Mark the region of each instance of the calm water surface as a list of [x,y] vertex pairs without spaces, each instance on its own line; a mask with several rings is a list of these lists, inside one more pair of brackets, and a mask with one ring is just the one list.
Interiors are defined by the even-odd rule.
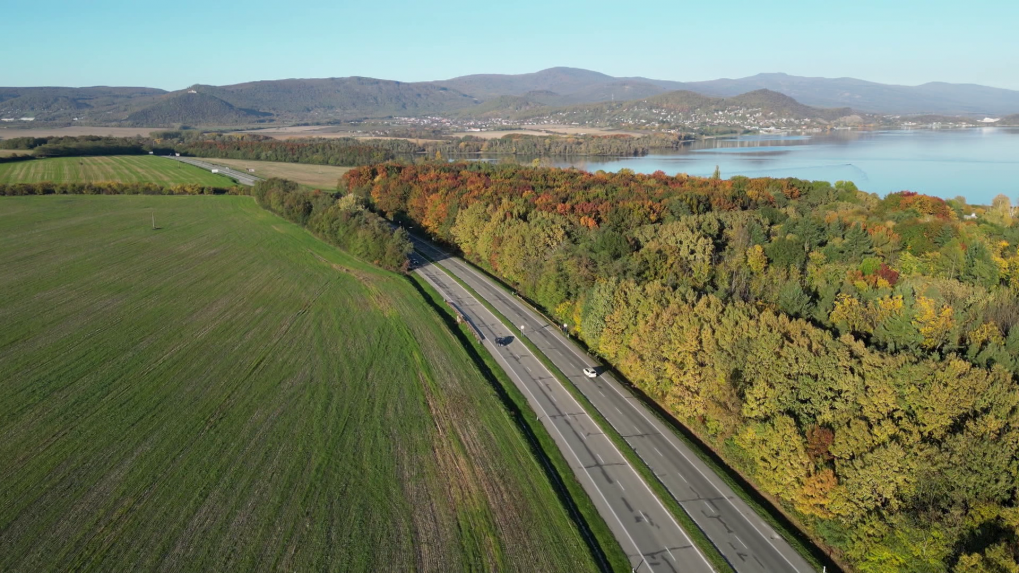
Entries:
[[975,128],[955,130],[933,130],[850,132],[809,136],[776,136],[760,135],[694,142],[681,151],[635,158],[553,158],[553,164],[560,167],[575,167],[590,171],[617,171],[625,167],[644,174],[660,170],[670,175],[681,173],[709,177],[718,164],[724,179],[738,174],[753,177],[796,177],[804,179],[833,181],[844,180],[853,181],[860,189],[881,194],[904,190],[909,190],[947,198],[963,195],[972,203],[988,204],[995,195],[1003,192],[1015,201],[1019,193],[1019,128]]

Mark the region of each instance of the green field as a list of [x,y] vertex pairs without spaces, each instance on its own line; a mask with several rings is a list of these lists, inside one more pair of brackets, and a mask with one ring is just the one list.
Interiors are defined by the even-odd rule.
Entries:
[[407,279],[359,263],[258,207],[247,197],[53,197],[0,198],[0,437],[0,571],[327,571],[586,571],[595,569],[589,550],[498,396],[461,346]]
[[132,183],[153,183],[162,185],[195,184],[214,187],[230,187],[236,185],[233,180],[195,167],[165,158],[152,156],[114,156],[110,157],[64,157],[0,164],[0,183],[34,183],[46,181],[57,183],[75,183],[109,181]]
[[213,158],[202,158],[206,162],[229,167],[242,172],[253,168],[253,174],[262,178],[276,177],[292,180],[309,189],[332,190],[336,188],[338,180],[352,168],[323,165],[231,159]]

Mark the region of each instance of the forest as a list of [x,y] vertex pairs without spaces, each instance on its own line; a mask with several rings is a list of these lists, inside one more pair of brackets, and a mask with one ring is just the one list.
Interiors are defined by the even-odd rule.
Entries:
[[156,144],[173,146],[174,151],[193,156],[275,161],[344,166],[356,166],[382,162],[394,159],[460,157],[464,155],[481,153],[528,156],[640,156],[648,154],[652,149],[676,149],[685,139],[681,136],[652,136],[634,137],[626,135],[602,136],[538,136],[510,134],[497,139],[485,139],[469,136],[452,139],[419,143],[398,139],[357,139],[351,138],[278,140],[255,134],[233,135],[208,134],[198,138],[178,132],[167,132],[167,135],[156,134]]
[[437,152],[444,156],[455,157],[459,154],[479,153],[532,156],[645,156],[654,149],[677,149],[683,142],[688,140],[690,136],[672,136],[659,134],[637,137],[626,135],[588,136],[537,136],[512,133],[496,139],[483,139],[469,136],[442,143],[431,143],[424,146],[423,151],[432,157]]
[[881,197],[859,191],[852,183],[734,177],[730,180],[569,170],[474,163],[412,165],[385,164],[352,169],[342,182],[357,200],[390,219],[419,228],[507,282],[569,328],[575,336],[719,452],[724,459],[774,499],[840,559],[859,572],[1014,571],[1019,567],[1017,485],[1019,438],[1019,230],[1010,201],[1002,195],[986,208],[908,192]]
[[484,139],[470,136],[419,143],[401,139],[320,138],[280,140],[256,134],[237,134],[209,133],[191,130],[171,130],[152,133],[150,137],[121,138],[93,136],[63,137],[20,137],[0,141],[0,149],[24,150],[35,157],[102,155],[166,154],[177,153],[188,156],[342,166],[358,166],[384,162],[399,158],[404,160],[458,157],[480,153],[521,156],[643,156],[655,149],[677,149],[689,136],[654,135],[635,137],[624,135],[602,136],[538,136],[510,134],[497,139]]

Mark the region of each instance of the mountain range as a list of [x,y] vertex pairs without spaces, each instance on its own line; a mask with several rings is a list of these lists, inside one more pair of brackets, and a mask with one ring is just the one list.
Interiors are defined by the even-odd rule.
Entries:
[[672,91],[684,90],[710,96],[729,97],[763,89],[787,95],[806,105],[818,107],[849,107],[862,112],[882,114],[997,115],[1016,113],[1019,108],[1019,91],[977,85],[934,82],[916,86],[889,85],[850,78],[823,78],[794,76],[782,73],[764,73],[740,79],[723,79],[695,82],[682,82],[636,77],[615,77],[593,71],[570,68],[552,68],[535,73],[514,75],[469,75],[434,83],[486,100],[499,95],[526,96],[530,93],[542,91],[558,95],[559,99],[546,103],[563,105],[601,101],[637,99]]
[[888,85],[849,78],[814,78],[768,73],[745,78],[692,82],[680,82],[639,77],[615,77],[589,70],[559,67],[526,74],[480,74],[429,82],[403,82],[360,77],[258,81],[225,86],[195,85],[185,90],[169,91],[142,87],[36,88],[0,88],[0,119],[35,118],[39,122],[120,125],[236,125],[266,123],[315,123],[396,116],[529,117],[579,105],[588,116],[606,108],[592,104],[632,102],[664,97],[664,101],[688,106],[696,100],[706,109],[719,104],[709,98],[732,98],[753,92],[782,94],[786,99],[769,96],[756,98],[770,113],[774,104],[799,113],[820,119],[856,113],[912,115],[963,115],[975,118],[1019,113],[1019,91],[967,84],[930,83],[917,86]]

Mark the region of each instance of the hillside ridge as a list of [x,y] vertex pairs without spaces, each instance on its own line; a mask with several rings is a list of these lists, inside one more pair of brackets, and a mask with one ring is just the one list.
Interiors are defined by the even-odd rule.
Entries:
[[[775,72],[741,78],[691,82],[681,82],[640,77],[617,77],[581,68],[557,67],[524,74],[476,74],[436,81],[406,82],[359,76],[326,78],[263,80],[221,86],[197,84],[188,88],[233,106],[234,111],[217,105],[220,113],[171,114],[164,108],[157,116],[167,115],[186,124],[228,124],[271,117],[277,123],[323,123],[378,118],[481,113],[511,106],[523,111],[539,106],[558,107],[640,100],[682,91],[712,98],[731,98],[763,89],[783,95],[808,108],[850,108],[864,113],[894,115],[962,115],[978,119],[1019,113],[1019,91],[969,84],[930,82],[917,86],[892,85],[851,78],[804,77]],[[140,113],[180,94],[153,88],[96,86],[79,88],[57,87],[0,87],[0,119],[10,122],[36,121],[110,125],[124,122],[133,123],[153,112]]]

